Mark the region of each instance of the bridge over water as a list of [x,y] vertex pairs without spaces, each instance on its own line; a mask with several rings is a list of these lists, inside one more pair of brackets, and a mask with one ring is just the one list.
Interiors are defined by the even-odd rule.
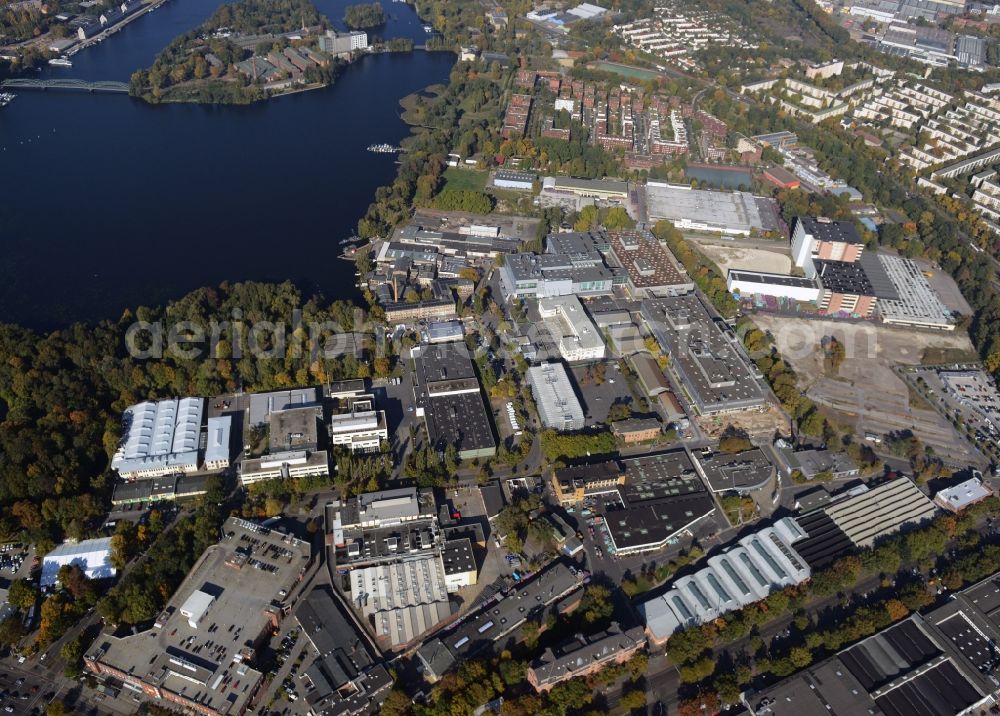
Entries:
[[6,80],[0,83],[0,88],[7,89],[66,90],[73,90],[93,92],[127,93],[130,87],[126,82],[112,81],[89,81],[78,79],[39,79],[15,78]]

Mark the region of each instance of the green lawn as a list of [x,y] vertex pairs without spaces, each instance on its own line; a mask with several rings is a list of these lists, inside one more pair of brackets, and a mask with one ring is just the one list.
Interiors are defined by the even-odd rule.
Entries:
[[660,77],[660,73],[656,71],[614,63],[602,61],[590,63],[589,67],[601,71],[610,72],[634,79],[645,80],[655,79]]
[[445,184],[443,189],[465,191],[484,192],[488,176],[488,172],[456,167],[449,167],[444,173]]

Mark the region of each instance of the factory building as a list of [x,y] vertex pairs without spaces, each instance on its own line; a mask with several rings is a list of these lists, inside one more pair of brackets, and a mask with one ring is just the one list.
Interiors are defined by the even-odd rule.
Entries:
[[864,244],[853,223],[849,221],[836,221],[826,218],[796,217],[791,240],[793,264],[803,269],[808,278],[815,278],[818,270],[813,264],[814,259],[852,263],[858,261],[864,250]]
[[668,592],[637,605],[651,643],[662,644],[678,630],[710,622],[728,612],[741,608],[765,598],[772,592],[807,580],[811,575],[810,567],[793,547],[807,535],[793,518],[787,517],[770,526],[744,537],[721,553],[708,559],[706,566],[695,573],[675,580]]
[[388,432],[385,411],[375,409],[375,395],[365,394],[347,398],[345,409],[331,415],[329,428],[331,445],[348,447],[352,452],[376,452],[380,449],[382,441],[388,441]]
[[196,472],[199,464],[199,445],[204,405],[204,398],[189,398],[147,401],[132,406],[125,411],[122,418],[123,436],[119,446],[112,458],[111,466],[122,478],[127,480],[156,477],[172,474]]
[[804,302],[817,303],[821,291],[815,280],[802,277],[738,269],[729,269],[727,277],[727,287],[730,292],[739,297],[766,296]]
[[598,361],[605,357],[605,345],[603,339],[593,322],[586,313],[580,300],[574,295],[569,296],[551,297],[540,299],[538,303],[539,313],[557,344],[561,357],[568,362]]
[[584,413],[564,365],[559,362],[530,367],[528,371],[527,379],[532,391],[544,427],[559,430],[581,430],[585,423]]

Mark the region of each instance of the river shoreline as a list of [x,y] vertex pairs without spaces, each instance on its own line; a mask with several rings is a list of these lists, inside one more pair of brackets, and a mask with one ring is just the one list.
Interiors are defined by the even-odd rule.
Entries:
[[[396,157],[366,152],[369,144],[400,144],[411,132],[400,116],[399,99],[448,80],[455,58],[448,52],[376,53],[344,70],[326,92],[288,92],[286,100],[235,107],[172,102],[157,106],[81,92],[22,92],[0,115],[10,166],[59,168],[58,172],[35,172],[29,180],[15,183],[0,197],[0,214],[5,230],[5,260],[0,263],[0,314],[7,321],[45,332],[79,322],[92,323],[140,306],[163,305],[196,289],[229,281],[294,282],[303,292],[333,299],[359,300],[352,261],[315,260],[330,253],[330,244],[353,234],[380,187],[391,185],[397,174]],[[77,55],[72,69],[42,71],[41,78],[127,81],[132,68],[148,65],[181,28],[198,26],[212,9],[190,0],[173,0],[108,41]],[[417,18],[400,3],[388,31],[418,41],[425,35]],[[51,214],[54,199],[62,216],[75,217],[76,231],[38,219]],[[337,0],[315,0],[321,12],[338,15]]]

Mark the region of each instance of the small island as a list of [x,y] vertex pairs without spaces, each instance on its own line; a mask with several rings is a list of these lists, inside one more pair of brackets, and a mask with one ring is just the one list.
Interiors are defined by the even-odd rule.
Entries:
[[370,29],[378,27],[384,24],[386,20],[384,10],[380,2],[373,2],[350,5],[345,9],[344,22],[350,29]]
[[151,103],[170,102],[189,102],[223,104],[247,104],[281,94],[327,86],[333,82],[344,65],[369,48],[368,34],[362,31],[339,33],[331,29],[330,21],[318,12],[309,0],[241,0],[220,6],[207,21],[194,30],[176,38],[161,52],[148,70],[138,70],[131,76],[130,93]]

